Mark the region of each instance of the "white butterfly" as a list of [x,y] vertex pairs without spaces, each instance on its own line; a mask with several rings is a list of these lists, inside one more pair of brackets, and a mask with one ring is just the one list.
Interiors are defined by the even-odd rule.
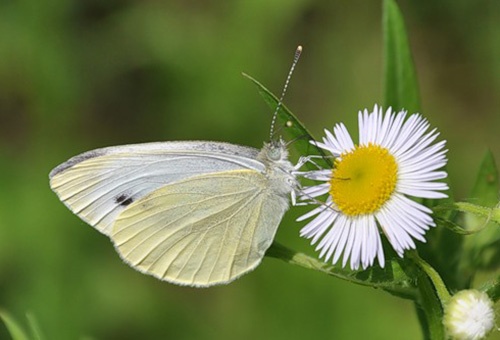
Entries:
[[[67,207],[86,222],[110,238],[123,260],[135,269],[163,280],[178,284],[202,287],[227,283],[252,270],[259,264],[272,243],[278,227],[289,205],[290,195],[294,203],[297,188],[296,169],[289,161],[285,143],[281,139],[265,144],[261,150],[226,143],[201,141],[166,142],[119,146],[93,150],[74,157],[52,170],[49,185]],[[299,46],[273,119],[271,131],[289,79],[301,51]]]
[[122,259],[134,268],[163,280],[183,285],[204,286],[227,283],[256,267],[273,241],[278,226],[289,205],[289,198],[297,186],[293,165],[287,159],[288,154],[284,142],[280,140],[265,145],[260,152],[256,149],[226,143],[195,141],[152,143],[111,147],[90,151],[74,157],[54,169],[49,175],[51,187],[70,210],[102,233],[110,237]]

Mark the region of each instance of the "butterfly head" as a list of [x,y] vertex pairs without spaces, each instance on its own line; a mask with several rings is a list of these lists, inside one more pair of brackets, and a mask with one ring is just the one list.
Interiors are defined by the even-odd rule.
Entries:
[[288,152],[286,143],[281,139],[273,140],[264,144],[263,148],[259,154],[258,159],[265,163],[280,163],[284,161],[288,162]]
[[264,143],[264,145],[257,157],[265,166],[265,170],[263,174],[268,180],[269,190],[278,195],[286,198],[286,202],[288,202],[288,197],[291,193],[292,198],[292,202],[295,202],[295,191],[299,184],[294,173],[294,167],[288,159],[288,154],[287,145],[281,138],[276,140],[272,140],[268,143]]

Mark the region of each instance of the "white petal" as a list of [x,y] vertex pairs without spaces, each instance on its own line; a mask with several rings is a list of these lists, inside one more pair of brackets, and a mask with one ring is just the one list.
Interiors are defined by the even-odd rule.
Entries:
[[413,172],[405,173],[399,172],[398,177],[399,177],[398,181],[402,181],[401,182],[414,180],[423,181],[432,181],[446,178],[448,174],[444,171],[431,171],[429,172]]
[[[345,234],[346,229],[345,228],[345,216],[339,215],[339,217],[333,224],[330,230],[320,242],[316,248],[316,250],[321,250],[319,257],[322,258],[326,254],[324,260],[327,261],[329,260],[333,252],[336,248],[342,238],[342,235]],[[336,260],[332,263],[335,264]]]
[[368,216],[360,216],[360,222],[363,226],[361,227],[363,228],[360,239],[360,243],[361,263],[364,270],[370,265],[370,260],[372,247],[371,243],[371,233]]
[[444,142],[442,146],[437,144],[431,147],[430,147],[416,155],[413,155],[410,159],[397,158],[399,164],[403,167],[411,166],[417,164],[421,165],[437,162],[443,159],[445,159],[444,155],[446,154],[447,150],[441,150],[444,145]]
[[340,143],[340,148],[345,152],[350,151],[354,148],[354,144],[351,137],[346,128],[343,124],[339,124],[334,127],[334,131],[335,135],[338,139],[339,145]]
[[323,143],[316,141],[310,141],[311,144],[317,147],[328,151],[332,153],[336,150],[332,148],[332,147],[324,143]]
[[400,237],[399,233],[397,233],[398,224],[393,220],[392,211],[386,207],[389,205],[387,203],[386,206],[380,210],[375,214],[380,226],[384,233],[396,252],[397,252],[401,257],[408,242],[409,237]]
[[403,254],[404,250],[403,246],[401,245],[399,241],[393,234],[390,230],[386,230],[386,226],[390,225],[391,221],[387,219],[385,211],[379,211],[376,216],[377,220],[377,221],[389,242],[392,246],[396,253],[401,256]]
[[393,155],[398,156],[403,153],[409,148],[412,147],[416,140],[426,131],[428,127],[428,122],[419,120],[419,115],[411,115],[408,119],[404,124],[401,131],[399,131],[398,137],[394,144],[390,150]]
[[[361,261],[362,255],[362,247],[366,242],[366,225],[363,219],[358,218],[356,222],[356,227],[351,228],[353,235],[353,243],[352,248],[350,254],[350,265],[351,269],[357,270]],[[343,256],[346,257],[347,253]]]
[[[434,199],[438,199],[447,198],[448,196],[447,194],[439,192],[414,189],[401,189],[400,192],[407,195],[420,198]],[[447,190],[448,188],[447,186],[439,190]]]
[[380,238],[375,220],[372,215],[358,216],[356,228],[357,231],[356,240],[358,240],[354,245],[351,254],[351,268],[355,269],[359,268],[359,264],[361,263],[363,269],[365,269],[373,264],[379,248],[381,245]]
[[370,266],[374,264],[375,256],[377,259],[380,267],[384,268],[385,264],[385,259],[380,234],[378,230],[377,225],[375,221],[375,218],[371,219],[370,220],[370,229],[372,234],[371,236],[372,240],[370,244],[371,244],[372,248],[371,250],[373,253],[370,258],[370,262],[369,264]]
[[407,112],[403,111],[400,111],[395,117],[388,132],[383,146],[390,150],[391,151],[393,150],[393,146],[397,139],[400,130]]
[[365,131],[366,139],[364,144],[374,143],[376,138],[377,130],[377,123],[379,114],[378,111],[373,111],[372,113],[368,115],[368,119],[366,123]]
[[401,167],[401,173],[421,173],[419,172],[425,173],[429,172],[434,171],[441,168],[446,165],[446,160],[441,160],[443,161],[438,161],[434,163],[430,162],[426,163],[427,164],[427,168],[423,168],[421,164],[410,166],[405,165],[404,167]]
[[379,137],[378,144],[385,147],[393,121],[394,121],[393,115],[390,108],[386,111],[386,112],[381,128],[381,130],[379,134]]
[[301,176],[308,179],[319,181],[329,181],[331,178],[332,171],[330,169],[326,169],[324,170],[316,170],[303,172],[302,171]]
[[348,237],[344,251],[344,254],[342,262],[342,267],[345,267],[346,264],[352,249],[358,225],[352,219],[348,219],[347,222],[349,225],[347,229],[349,234]]
[[327,193],[330,189],[330,184],[328,183],[325,183],[314,186],[312,186],[304,188],[300,191],[300,199],[302,200],[316,197],[321,196]]
[[327,210],[320,213],[317,217],[312,220],[300,230],[300,236],[307,238],[311,238],[318,234],[323,232],[330,226],[323,222],[330,220],[332,215],[335,219],[335,213]]
[[340,155],[344,151],[341,144],[338,140],[329,130],[325,130],[326,138],[324,139],[325,145],[329,146],[329,151],[336,156]]
[[358,120],[359,140],[359,144],[362,145],[367,144],[366,140],[367,136],[368,112],[366,108],[364,111],[359,111],[358,114]]
[[[434,129],[432,132],[427,134],[419,139],[413,146],[404,152],[403,152],[398,155],[398,160],[403,161],[407,159],[411,159],[415,156],[420,154],[424,150],[436,139],[439,133],[434,133]],[[438,149],[443,148],[445,140],[440,143],[436,144]]]
[[333,263],[335,264],[337,262],[346,246],[347,241],[349,233],[350,224],[348,218],[343,215],[341,215],[339,219],[339,224],[342,223],[341,225],[342,227],[342,231],[337,238],[336,243],[335,251],[332,262]]
[[436,182],[427,182],[415,180],[405,180],[398,184],[398,189],[401,188],[416,188],[428,190],[438,190],[444,185],[446,185],[444,183]]
[[326,231],[327,230],[332,226],[339,215],[340,214],[335,213],[331,213],[328,217],[328,218],[324,220],[321,226],[317,229],[316,233],[311,241],[311,244],[315,245],[318,241]]
[[425,242],[424,234],[429,227],[434,226],[432,219],[426,212],[427,208],[401,195],[394,195],[386,204],[377,215],[377,219],[388,238],[391,244],[398,254],[402,254],[405,249],[411,249],[416,248],[412,238]]
[[326,210],[327,208],[327,206],[325,205],[321,205],[319,206],[305,214],[297,218],[296,221],[300,222],[320,213]]

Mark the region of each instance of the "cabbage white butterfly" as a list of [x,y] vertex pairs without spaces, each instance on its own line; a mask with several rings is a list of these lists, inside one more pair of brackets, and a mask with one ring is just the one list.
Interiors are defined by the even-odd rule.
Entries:
[[[272,242],[279,224],[289,205],[290,196],[294,197],[298,184],[294,172],[296,168],[289,162],[285,143],[281,139],[265,143],[261,150],[222,142],[196,141],[161,142],[109,147],[86,152],[72,158],[53,169],[49,174],[51,188],[71,211],[96,229],[110,238],[122,259],[136,270],[175,284],[202,287],[228,283],[258,266]],[[301,50],[299,45],[283,91],[282,98]],[[277,111],[282,100],[280,99],[271,128],[272,133]]]

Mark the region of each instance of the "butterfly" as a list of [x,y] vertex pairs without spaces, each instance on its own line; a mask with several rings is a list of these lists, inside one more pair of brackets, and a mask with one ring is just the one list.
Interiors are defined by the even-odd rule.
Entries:
[[[222,142],[200,141],[161,142],[108,147],[86,152],[72,158],[53,169],[49,175],[51,188],[69,209],[87,223],[111,239],[120,257],[134,269],[175,284],[202,287],[228,283],[253,269],[259,264],[272,243],[278,227],[289,206],[290,198],[294,199],[298,184],[295,172],[296,168],[288,159],[286,143],[280,138],[264,144],[262,150]],[[287,84],[300,53],[299,48],[286,83]],[[273,119],[272,130],[278,108]]]

